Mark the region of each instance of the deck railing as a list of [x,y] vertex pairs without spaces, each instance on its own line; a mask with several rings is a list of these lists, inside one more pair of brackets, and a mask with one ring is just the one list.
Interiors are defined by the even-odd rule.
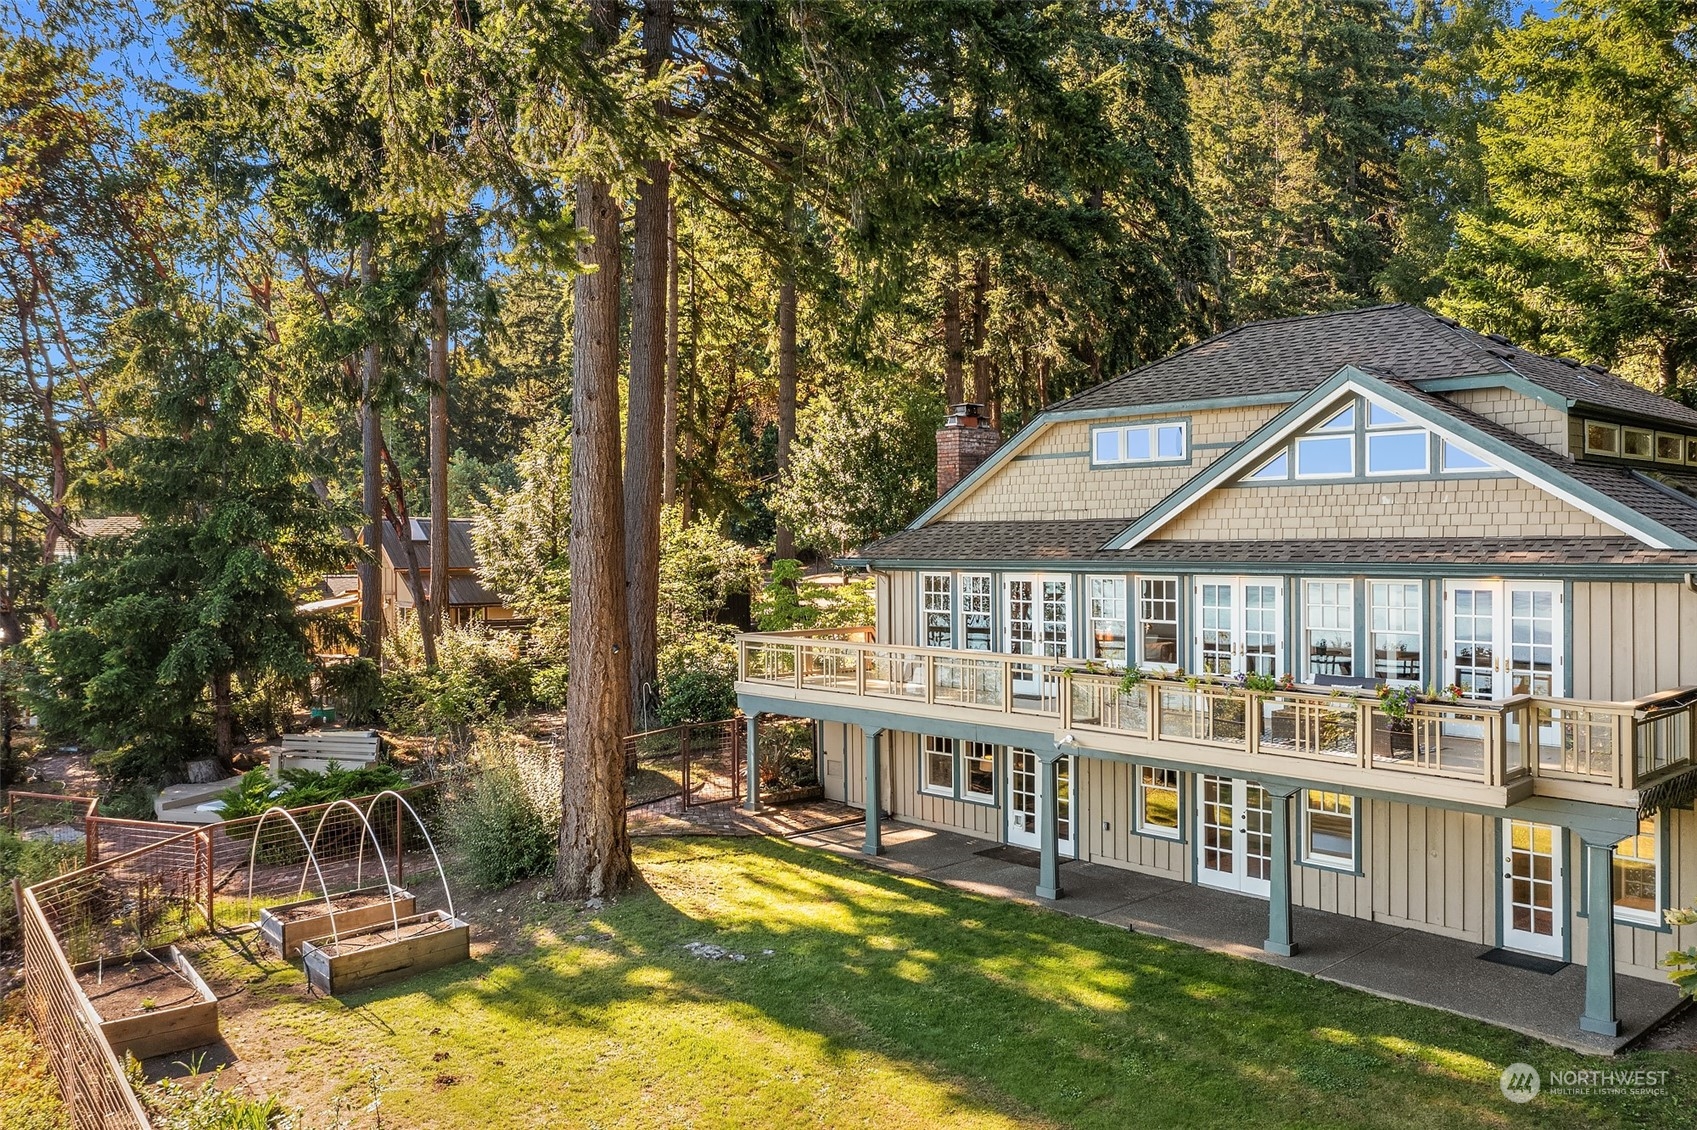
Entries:
[[1388,713],[1376,695],[1366,692],[1299,687],[1252,691],[1231,683],[1152,677],[1125,688],[1121,679],[1063,659],[973,651],[899,647],[872,643],[869,629],[841,629],[829,640],[805,634],[750,634],[740,639],[740,679],[745,683],[970,710],[1051,717],[1057,729],[1221,748],[1255,756],[1290,758],[1498,786],[1529,776],[1631,789],[1692,766],[1697,744],[1697,687],[1667,692],[1630,702],[1601,702],[1524,695],[1498,702],[1413,702],[1404,712]]

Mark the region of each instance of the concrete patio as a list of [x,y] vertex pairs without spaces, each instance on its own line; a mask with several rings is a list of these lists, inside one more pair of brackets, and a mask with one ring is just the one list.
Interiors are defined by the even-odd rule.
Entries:
[[1267,904],[1258,899],[1097,864],[1071,861],[1061,867],[1063,897],[1052,902],[1035,898],[1037,854],[943,831],[886,821],[882,825],[883,856],[863,856],[863,823],[791,836],[793,842],[823,849],[904,874],[919,876],[976,893],[1037,904],[1123,928],[1292,969],[1376,995],[1449,1011],[1586,1053],[1612,1055],[1626,1049],[1681,1005],[1674,986],[1622,975],[1616,977],[1616,1008],[1621,1033],[1611,1038],[1580,1032],[1577,1021],[1585,1007],[1585,969],[1572,963],[1550,974],[1479,960],[1491,947],[1355,918],[1297,907],[1294,912],[1295,955],[1280,958],[1261,949],[1268,927]]

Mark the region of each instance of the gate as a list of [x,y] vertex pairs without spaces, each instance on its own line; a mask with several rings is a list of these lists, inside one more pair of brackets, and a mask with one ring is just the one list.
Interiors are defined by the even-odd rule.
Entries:
[[744,718],[734,718],[718,722],[689,724],[635,734],[625,740],[627,809],[650,808],[674,811],[735,801],[740,795],[743,780]]

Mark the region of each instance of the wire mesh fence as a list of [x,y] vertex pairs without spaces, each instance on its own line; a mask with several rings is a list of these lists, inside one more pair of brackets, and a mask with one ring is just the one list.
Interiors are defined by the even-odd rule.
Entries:
[[[290,903],[323,901],[329,908],[330,933],[335,933],[335,907],[394,901],[406,887],[408,914],[447,904],[448,898],[429,828],[438,808],[435,782],[369,797],[274,812],[198,827],[95,817],[91,806],[80,809],[88,865],[14,892],[23,939],[25,1004],[43,1044],[77,1130],[147,1130],[146,1113],[118,1058],[100,1033],[101,1018],[78,980],[77,969],[150,956],[208,929],[243,928]],[[46,807],[16,809],[27,823],[61,815]]]
[[633,735],[625,740],[627,809],[659,806],[674,810],[735,800],[740,792],[743,776],[744,720],[734,718],[718,722],[687,724]]

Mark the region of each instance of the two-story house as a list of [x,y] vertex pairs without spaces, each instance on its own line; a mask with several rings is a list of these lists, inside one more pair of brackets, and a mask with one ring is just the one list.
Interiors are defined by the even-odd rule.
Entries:
[[966,405],[939,434],[940,498],[907,528],[848,557],[877,576],[877,624],[865,632],[742,636],[738,693],[743,712],[817,719],[827,795],[867,809],[866,852],[880,851],[876,814],[1038,850],[1037,896],[1062,898],[1063,859],[1095,861],[1267,899],[1269,951],[1294,952],[1293,903],[1586,966],[1583,1030],[1613,1036],[1615,974],[1657,979],[1663,954],[1697,941],[1664,925],[1662,910],[1697,899],[1693,702],[1697,702],[1697,414],[1597,368],[1537,355],[1406,304],[1244,325],[1055,404],[1001,445]]

